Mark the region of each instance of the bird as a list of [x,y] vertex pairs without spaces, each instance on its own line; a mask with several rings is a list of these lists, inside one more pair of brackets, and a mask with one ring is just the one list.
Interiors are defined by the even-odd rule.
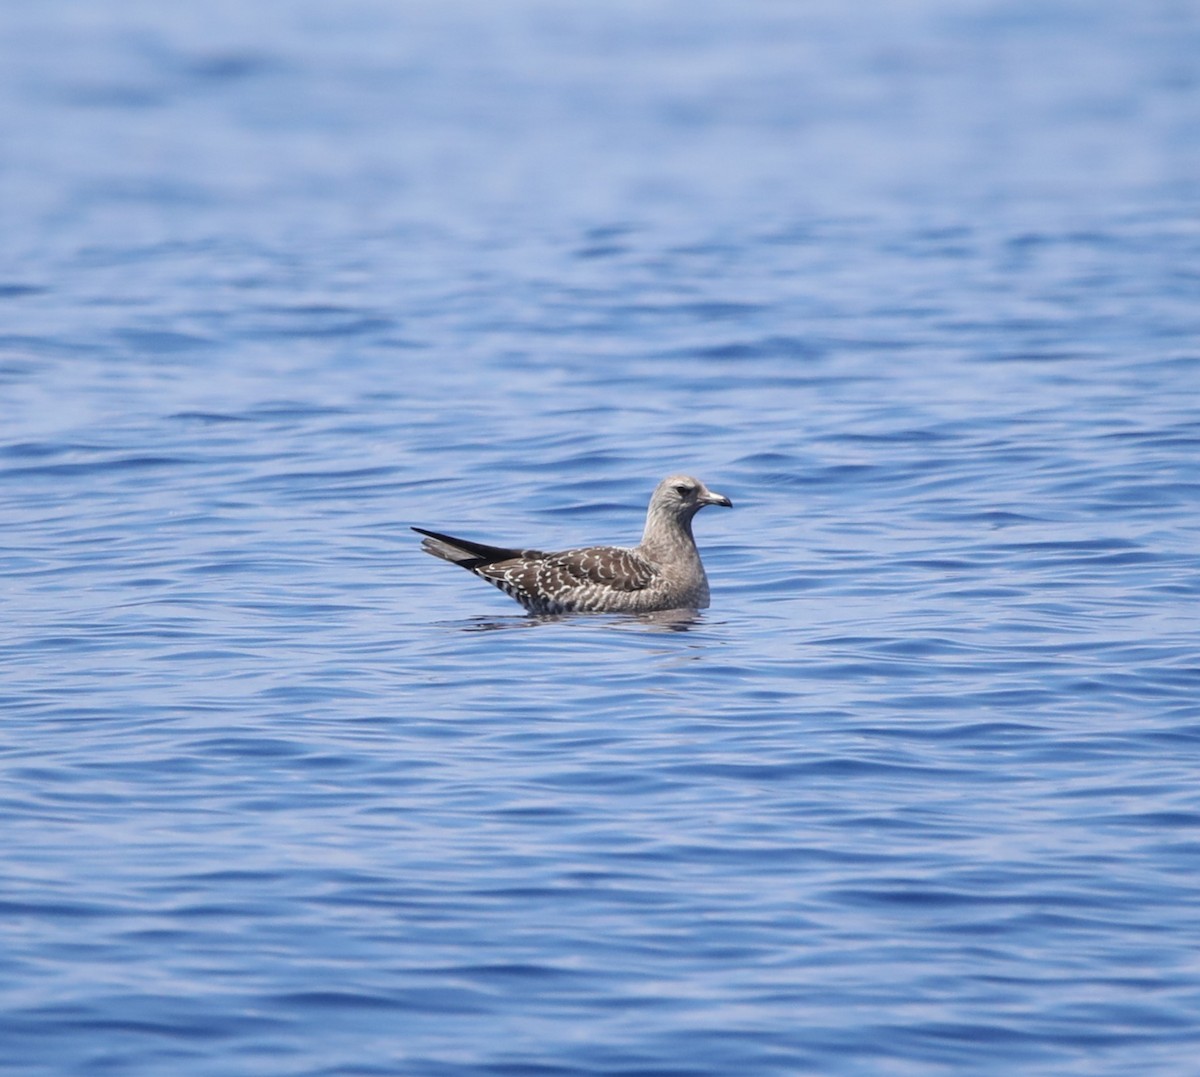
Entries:
[[729,497],[712,491],[692,476],[677,474],[660,481],[650,498],[642,540],[636,547],[588,546],[554,552],[493,546],[417,527],[411,529],[424,536],[421,549],[435,557],[458,565],[503,591],[535,615],[555,615],[573,613],[645,613],[682,609],[704,609],[710,605],[710,588],[692,532],[692,518],[705,506],[733,507]]

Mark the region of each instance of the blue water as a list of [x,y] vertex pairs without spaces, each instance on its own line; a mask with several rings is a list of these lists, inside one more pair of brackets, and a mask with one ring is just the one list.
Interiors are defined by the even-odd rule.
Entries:
[[[23,1075],[715,1075],[1200,1074],[1200,6],[1175,2],[634,2],[140,4],[131,0],[46,0],[0,7],[0,1071]],[[714,604],[689,625],[594,617],[535,622],[497,591],[421,553],[409,524],[542,547],[637,539],[649,490],[672,470],[693,471],[737,506],[697,518]]]

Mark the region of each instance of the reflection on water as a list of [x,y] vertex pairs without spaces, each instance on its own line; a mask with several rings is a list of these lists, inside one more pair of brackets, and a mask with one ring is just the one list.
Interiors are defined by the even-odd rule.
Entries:
[[589,613],[552,615],[530,614],[488,618],[473,618],[466,622],[437,622],[437,627],[453,627],[457,624],[464,631],[493,631],[568,623],[590,627],[617,629],[626,628],[673,632],[686,632],[704,619],[700,610],[680,609],[626,614],[597,614]]

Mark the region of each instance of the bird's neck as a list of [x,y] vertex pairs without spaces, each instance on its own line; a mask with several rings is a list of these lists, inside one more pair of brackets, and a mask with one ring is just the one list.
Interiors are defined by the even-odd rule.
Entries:
[[642,550],[651,558],[677,559],[683,557],[699,557],[692,531],[692,516],[682,518],[667,514],[651,512],[647,517],[641,545]]

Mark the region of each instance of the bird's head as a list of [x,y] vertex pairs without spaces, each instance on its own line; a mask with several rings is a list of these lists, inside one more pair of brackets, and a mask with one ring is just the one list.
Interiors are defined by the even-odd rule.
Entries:
[[700,480],[684,475],[673,475],[661,481],[651,500],[660,504],[662,508],[679,517],[689,519],[700,509],[708,505],[732,507],[732,503],[727,496],[709,490]]

